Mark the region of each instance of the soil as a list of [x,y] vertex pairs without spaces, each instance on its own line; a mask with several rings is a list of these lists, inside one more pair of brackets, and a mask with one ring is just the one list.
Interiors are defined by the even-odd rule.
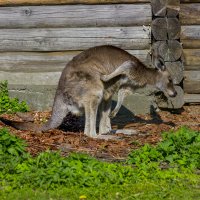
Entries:
[[[83,118],[75,117],[71,115],[66,116],[64,122],[60,128],[48,131],[40,134],[29,131],[21,131],[5,125],[0,120],[0,128],[6,127],[14,134],[25,140],[28,144],[27,149],[34,156],[43,151],[48,149],[53,150],[61,150],[63,155],[67,155],[71,152],[83,152],[104,160],[111,161],[120,161],[125,159],[131,150],[138,148],[146,143],[156,145],[161,139],[161,133],[167,131],[176,130],[182,126],[186,126],[194,130],[200,131],[200,105],[191,105],[189,106],[185,106],[180,110],[163,110],[159,112],[143,115],[134,116],[131,118],[127,119],[126,115],[119,117],[118,116],[112,120],[112,127],[115,129],[126,129],[136,131],[131,135],[125,135],[121,133],[116,133],[112,139],[95,139],[87,137],[83,134],[84,122]],[[44,123],[50,116],[51,112],[31,112],[24,114],[19,113],[17,114],[4,114],[0,116],[11,120],[22,121],[24,117],[30,121],[34,121],[34,123]]]

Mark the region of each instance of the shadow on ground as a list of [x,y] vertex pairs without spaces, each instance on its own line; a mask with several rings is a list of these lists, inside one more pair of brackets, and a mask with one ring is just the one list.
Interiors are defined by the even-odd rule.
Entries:
[[[171,121],[166,122],[164,121],[163,120],[159,114],[159,112],[156,112],[153,106],[151,106],[150,111],[150,119],[145,119],[142,117],[134,115],[134,113],[133,113],[124,106],[122,106],[117,116],[112,119],[111,120],[112,126],[114,126],[118,129],[123,129],[127,124],[132,123],[152,124],[162,124],[169,125],[173,127],[175,127],[175,124]],[[84,130],[84,123],[85,121],[84,116],[79,117],[68,114],[63,121],[62,125],[58,128],[64,131],[81,132],[85,131]],[[116,103],[114,100],[112,107],[113,110],[116,104]],[[99,120],[98,118],[97,121],[97,127],[98,129]],[[181,111],[177,111],[180,112],[181,114]]]

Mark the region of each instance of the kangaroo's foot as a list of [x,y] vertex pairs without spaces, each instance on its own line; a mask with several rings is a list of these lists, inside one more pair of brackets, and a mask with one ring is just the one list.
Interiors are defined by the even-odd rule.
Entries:
[[110,134],[117,134],[121,133],[125,135],[135,135],[139,133],[135,130],[133,129],[117,129],[115,130],[111,130]]

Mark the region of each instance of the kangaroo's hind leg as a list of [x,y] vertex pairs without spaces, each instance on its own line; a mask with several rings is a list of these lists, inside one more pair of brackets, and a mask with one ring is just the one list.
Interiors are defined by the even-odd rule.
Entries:
[[102,96],[103,95],[98,96],[94,95],[96,96],[90,96],[90,98],[86,101],[84,106],[85,110],[85,123],[84,134],[90,137],[97,137],[96,130],[96,125],[97,113],[98,109]]

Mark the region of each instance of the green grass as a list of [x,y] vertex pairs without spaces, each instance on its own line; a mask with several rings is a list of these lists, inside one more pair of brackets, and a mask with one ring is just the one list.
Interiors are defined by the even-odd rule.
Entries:
[[104,199],[108,200],[119,199],[172,199],[191,200],[200,199],[200,178],[197,173],[200,169],[200,147],[199,132],[190,130],[186,128],[182,128],[175,133],[167,133],[163,134],[163,141],[154,147],[146,145],[139,149],[132,152],[124,163],[112,163],[102,162],[85,154],[72,154],[67,157],[62,157],[59,152],[53,152],[49,151],[41,153],[35,157],[30,156],[25,150],[26,146],[22,140],[11,134],[5,129],[0,129],[0,199],[21,199],[39,200],[54,199]]
[[9,193],[4,193],[1,199],[4,200],[38,200],[57,199],[61,200],[62,199],[73,200],[77,199],[102,200],[130,200],[134,199],[141,200],[161,200],[165,199],[182,200],[199,200],[200,193],[199,188],[193,186],[177,185],[168,183],[164,181],[159,181],[155,182],[148,180],[150,181],[142,181],[139,183],[132,184],[128,184],[124,186],[113,186],[111,185],[95,187],[86,188],[78,187],[71,187],[63,186],[58,188],[54,190],[42,190],[38,189],[36,190],[28,188],[24,188],[13,191]]
[[0,82],[0,114],[5,113],[10,113],[21,112],[25,112],[29,110],[28,106],[27,105],[24,101],[20,102],[19,99],[15,98],[11,98],[9,97],[8,86],[8,82],[6,81],[2,82]]

